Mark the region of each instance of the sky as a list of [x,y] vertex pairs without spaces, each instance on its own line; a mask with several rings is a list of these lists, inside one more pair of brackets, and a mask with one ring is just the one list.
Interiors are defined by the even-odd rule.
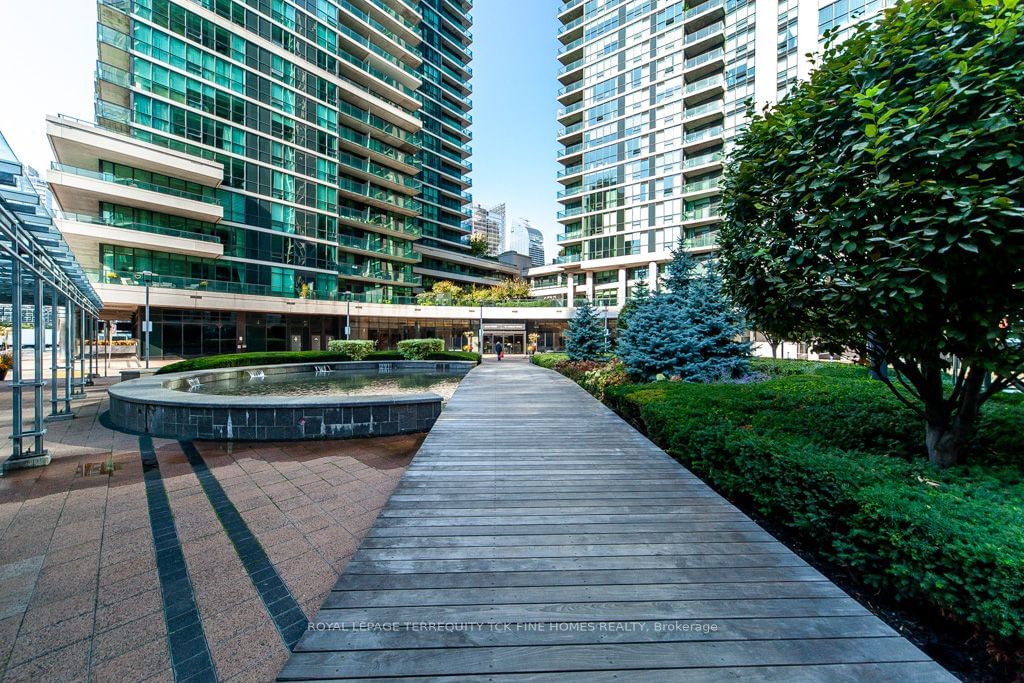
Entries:
[[[526,218],[545,234],[548,262],[556,253],[557,172],[556,154],[557,28],[556,9],[561,0],[475,0],[473,35],[473,173],[472,200],[488,206],[505,202],[509,218]],[[0,91],[6,94],[0,106],[0,129],[20,159],[44,172],[53,157],[45,136],[45,115],[60,113],[93,120],[93,75],[96,57],[95,0],[0,0]]]

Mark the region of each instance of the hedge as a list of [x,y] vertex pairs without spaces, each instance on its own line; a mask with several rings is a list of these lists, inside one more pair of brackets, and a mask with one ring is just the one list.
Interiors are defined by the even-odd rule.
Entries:
[[422,360],[427,358],[430,354],[437,353],[445,352],[445,344],[444,340],[438,339],[409,339],[400,341],[397,346],[400,353],[408,360]]
[[985,412],[975,460],[987,459],[989,463],[942,471],[933,470],[919,454],[924,429],[879,383],[818,374],[786,376],[756,384],[697,385],[667,382],[606,388],[606,401],[626,418],[643,427],[652,439],[728,498],[791,530],[825,559],[848,568],[861,584],[945,619],[971,625],[993,642],[1018,648],[1024,637],[1024,490],[1020,470],[992,464],[1012,454],[993,452],[998,448],[1019,449],[1019,430],[1016,444],[1010,444],[1010,430],[1023,427],[1022,406]]
[[553,369],[558,362],[568,361],[568,355],[564,353],[536,353],[531,356],[531,362],[541,367],[548,369]]
[[[259,352],[236,354],[225,354],[184,360],[160,368],[155,374],[199,371],[226,368],[298,363],[335,362],[346,362],[357,360],[347,351],[304,351],[300,352]],[[451,352],[446,351],[438,353],[430,353],[425,360],[481,362],[481,354],[459,351]],[[375,351],[366,354],[361,360],[369,362],[374,361],[401,361],[407,358],[397,351]]]
[[375,342],[371,340],[346,340],[337,339],[329,341],[327,350],[333,352],[342,352],[348,354],[352,360],[358,361],[363,359],[375,349]]

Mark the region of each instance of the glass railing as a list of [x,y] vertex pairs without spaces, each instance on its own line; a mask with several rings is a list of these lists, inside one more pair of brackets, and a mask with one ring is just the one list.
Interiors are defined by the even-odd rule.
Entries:
[[343,100],[338,100],[338,107],[339,112],[349,117],[360,121],[382,132],[409,143],[418,145],[420,142],[419,135],[415,133],[411,133],[392,124],[381,118],[371,114]]
[[720,205],[716,204],[692,209],[684,210],[682,214],[682,220],[687,221],[702,220],[721,217]]
[[718,231],[712,231],[698,236],[688,238],[684,240],[684,246],[689,249],[712,248],[717,246],[717,241]]
[[66,212],[59,212],[58,217],[66,220],[100,226],[133,230],[147,233],[213,243],[220,244],[221,240],[218,236],[207,234],[182,230],[165,226],[160,226],[130,221],[120,221],[114,218],[104,217],[78,213]]
[[724,86],[724,79],[719,75],[715,75],[687,84],[684,92],[688,95],[699,91],[718,86]]
[[129,87],[130,83],[129,73],[122,69],[110,65],[103,62],[97,62],[96,73],[97,79],[112,83],[124,87]]
[[684,113],[684,121],[711,113],[724,112],[724,103],[720,100],[708,102],[695,107],[687,108]]
[[720,177],[712,178],[691,182],[684,185],[682,189],[683,194],[719,189],[720,183]]
[[575,187],[567,188],[558,192],[556,197],[559,199],[570,197],[580,194],[584,191],[582,186],[577,186]]
[[578,239],[583,237],[583,232],[579,230],[572,231],[558,234],[556,238],[558,242],[568,241]]
[[558,90],[557,95],[560,97],[577,91],[582,89],[584,85],[584,80],[579,80],[561,88]]
[[389,270],[381,268],[375,264],[358,265],[354,264],[338,263],[336,267],[338,274],[343,277],[347,276],[414,285],[419,285],[423,282],[421,276],[414,274],[411,269]]
[[685,20],[688,20],[709,10],[719,7],[724,6],[724,0],[706,0],[706,1],[685,11]]
[[91,282],[127,286],[149,286],[154,289],[178,289],[264,296],[298,297],[297,293],[272,293],[270,286],[254,284],[154,274],[146,278],[142,273],[127,271],[116,271],[108,269],[85,269]]
[[560,55],[575,49],[579,47],[583,44],[583,37],[575,40],[568,44],[561,46],[558,50],[558,54]]
[[584,211],[583,207],[571,207],[558,212],[557,217],[558,219],[562,219],[575,216],[580,214]]
[[570,0],[570,1],[556,8],[556,16],[563,14],[568,11],[582,4],[584,0]]
[[582,172],[583,168],[582,164],[578,164],[573,166],[562,169],[557,172],[557,177],[560,178]]
[[339,235],[337,241],[340,246],[371,253],[397,257],[406,259],[421,260],[421,255],[413,249],[410,243],[398,244],[381,244],[379,240],[375,240],[367,237],[362,238],[345,235]]
[[559,29],[557,33],[559,36],[565,33],[569,32],[582,25],[585,17],[580,17],[566,24],[562,25]]
[[687,145],[705,141],[716,138],[720,138],[723,136],[724,126],[718,125],[709,128],[685,134],[684,143]]
[[556,258],[556,263],[560,264],[575,263],[580,262],[582,255],[580,254],[564,254],[566,255],[561,255]]
[[338,208],[338,215],[345,219],[391,231],[417,237],[421,234],[418,227],[410,223],[386,215],[375,213],[369,210],[357,210],[342,206]]
[[720,58],[724,58],[724,49],[719,47],[691,58],[685,60],[684,69],[688,70]]
[[584,146],[580,143],[570,146],[566,147],[558,151],[558,158],[560,158],[572,155],[581,152]]
[[212,195],[208,196],[201,194],[136,180],[132,178],[127,178],[108,173],[81,168],[55,162],[51,162],[51,168],[60,172],[116,184],[134,187],[140,189],[205,203],[210,204],[216,204],[216,200]]
[[571,113],[574,113],[579,110],[583,108],[583,102],[581,101],[568,106],[557,109],[557,116],[561,117]]
[[688,46],[696,43],[706,38],[724,32],[724,21],[718,21],[693,33],[685,35],[684,45]]
[[687,158],[684,162],[684,168],[692,168],[716,162],[722,161],[725,155],[719,151],[694,157]]
[[581,58],[574,61],[567,65],[563,66],[559,69],[558,74],[560,76],[577,69],[583,66],[585,59]]
[[561,128],[558,133],[558,137],[562,137],[581,131],[584,123],[580,122],[575,124]]

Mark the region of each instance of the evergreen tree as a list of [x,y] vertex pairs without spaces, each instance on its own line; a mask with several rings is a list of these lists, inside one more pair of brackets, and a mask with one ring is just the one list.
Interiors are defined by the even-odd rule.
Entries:
[[749,343],[741,340],[744,329],[740,318],[723,294],[720,279],[711,267],[699,274],[693,259],[680,247],[673,254],[673,259],[666,269],[666,291],[646,298],[638,303],[630,314],[627,327],[618,334],[618,355],[631,375],[648,381],[662,374],[667,377],[678,376],[685,381],[708,382],[743,376],[749,365]]
[[629,324],[630,317],[637,308],[643,304],[650,295],[650,291],[645,280],[640,280],[634,285],[632,295],[627,300],[620,311],[616,323],[616,331],[617,335],[627,328]]
[[607,353],[606,330],[604,321],[597,315],[597,311],[588,300],[584,300],[576,309],[574,315],[570,320],[565,337],[567,353],[571,361],[600,360]]

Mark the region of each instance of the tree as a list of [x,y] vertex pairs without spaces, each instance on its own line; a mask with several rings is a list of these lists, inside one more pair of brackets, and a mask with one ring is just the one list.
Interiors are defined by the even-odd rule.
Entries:
[[474,256],[484,256],[488,254],[488,246],[487,237],[482,233],[475,233],[470,236],[469,241],[470,253]]
[[630,318],[635,311],[650,295],[650,291],[645,280],[638,280],[633,288],[632,295],[627,300],[620,310],[616,323],[616,333],[619,334],[628,327]]
[[[722,270],[728,291],[750,313],[756,327],[778,336],[812,339],[828,351],[854,350],[880,368],[891,364],[895,381],[878,372],[896,396],[924,419],[929,460],[940,468],[959,462],[983,403],[1024,370],[1020,328],[1024,315],[1024,149],[1024,39],[1024,4],[983,0],[908,0],[887,11],[881,22],[861,25],[842,45],[827,46],[821,65],[774,108],[753,117],[731,158],[723,190],[724,221],[719,236]],[[949,377],[953,357],[960,359],[958,371]]]
[[601,360],[607,352],[606,328],[604,320],[598,316],[597,311],[588,300],[583,300],[577,307],[565,333],[566,350],[571,361]]
[[739,315],[722,293],[721,280],[710,266],[700,272],[681,242],[668,266],[664,291],[638,300],[628,319],[626,327],[618,332],[618,355],[632,376],[646,380],[662,375],[695,382],[709,382],[741,377],[749,367],[750,344],[743,339],[744,327]]

